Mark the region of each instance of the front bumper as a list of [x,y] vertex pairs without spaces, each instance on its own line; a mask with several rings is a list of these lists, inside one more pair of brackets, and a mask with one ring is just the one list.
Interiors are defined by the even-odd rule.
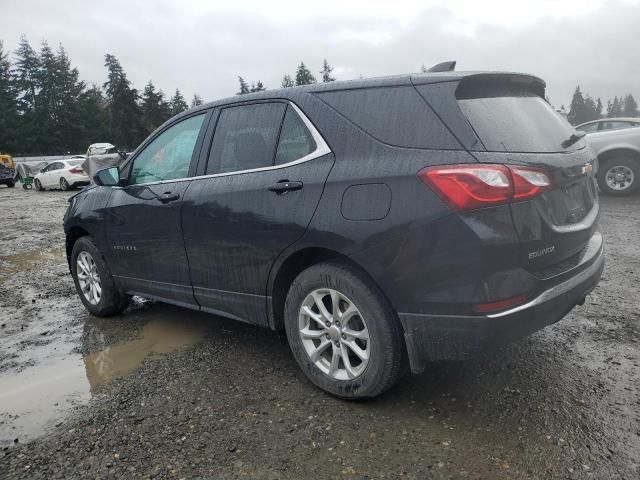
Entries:
[[604,267],[604,250],[602,246],[586,267],[578,273],[564,281],[555,285],[528,302],[505,311],[490,315],[460,316],[398,313],[405,332],[405,339],[412,373],[419,373],[424,370],[427,362],[441,360],[460,360],[469,358],[482,351],[499,346],[524,337],[560,320],[576,305],[582,303],[586,295],[597,285]]

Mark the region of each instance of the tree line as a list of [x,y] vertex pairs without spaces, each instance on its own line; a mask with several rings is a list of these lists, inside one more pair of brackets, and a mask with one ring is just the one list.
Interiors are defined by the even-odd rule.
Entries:
[[[313,84],[317,82],[315,77],[302,60],[296,69],[293,77],[286,73],[281,82],[280,88],[287,88],[297,86]],[[251,86],[242,76],[238,76],[239,88],[237,95],[241,95],[251,93],[263,91],[267,89],[260,80],[251,83]],[[320,72],[322,82],[331,82],[337,80],[332,76],[333,68],[325,58]]]
[[[55,51],[45,40],[36,51],[23,35],[15,52],[6,52],[0,39],[0,152],[9,152],[15,155],[76,153],[85,151],[89,144],[104,141],[110,142],[122,149],[132,149],[160,125],[176,114],[203,103],[202,98],[195,93],[189,104],[178,88],[169,98],[149,80],[141,92],[132,85],[118,59],[112,54],[105,54],[106,81],[101,85],[88,85],[80,79],[78,69],[72,65],[66,50],[60,45]],[[609,100],[605,106],[602,101],[582,92],[579,86],[575,90],[567,117],[573,125],[604,117],[640,116],[635,98],[628,94]],[[319,81],[302,60],[293,74],[284,74],[280,88],[312,84]],[[260,79],[250,83],[238,75],[239,86],[238,95],[263,91],[267,88]],[[321,82],[334,82],[333,68],[325,58],[319,72]]]
[[[579,85],[574,92],[567,117],[571,124],[576,125],[592,120],[596,120],[601,118],[628,117],[636,117],[640,116],[640,111],[638,111],[638,105],[633,95],[627,94],[619,97],[615,96],[613,100],[608,100],[606,108],[600,98],[594,99],[588,94],[583,94]],[[562,106],[560,111],[564,111],[564,106]]]
[[[123,149],[132,149],[167,119],[190,107],[179,89],[169,98],[149,80],[142,93],[133,86],[118,59],[112,54],[105,54],[106,80],[102,86],[88,85],[80,79],[78,69],[73,67],[66,51],[61,45],[55,50],[45,41],[35,50],[24,35],[13,53],[6,52],[0,40],[0,152],[6,151],[16,155],[43,154],[60,154],[84,152],[90,143],[109,142]],[[191,100],[191,106],[202,104],[202,100],[196,93]]]

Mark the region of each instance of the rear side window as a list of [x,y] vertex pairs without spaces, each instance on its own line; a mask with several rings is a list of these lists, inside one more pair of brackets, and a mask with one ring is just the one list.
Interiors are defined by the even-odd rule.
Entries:
[[563,151],[562,143],[570,137],[574,131],[573,127],[542,98],[532,91],[505,91],[489,89],[481,96],[457,99],[460,107],[488,151],[503,152],[527,152],[538,153]]
[[317,96],[371,136],[384,143],[395,146],[431,149],[461,149],[460,145],[443,123],[433,112],[413,86],[392,86],[318,93]]
[[292,107],[288,106],[282,126],[277,149],[275,164],[279,165],[288,163],[300,159],[313,152],[316,148],[316,144],[312,136],[305,126],[303,122]]
[[286,105],[281,103],[266,103],[225,108],[220,113],[211,148],[207,165],[206,174],[224,173],[265,167],[273,165],[277,139]]
[[601,130],[616,130],[621,129],[630,128],[635,125],[631,122],[619,121],[607,121],[601,123]]

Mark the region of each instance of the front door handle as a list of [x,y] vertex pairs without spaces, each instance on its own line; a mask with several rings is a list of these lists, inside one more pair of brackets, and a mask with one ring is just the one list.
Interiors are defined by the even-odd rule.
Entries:
[[178,200],[180,197],[180,195],[176,193],[166,192],[161,195],[158,198],[159,201],[164,204],[174,201]]
[[294,181],[282,180],[271,186],[267,188],[268,190],[278,194],[282,194],[290,191],[294,191],[299,190],[303,188],[303,183],[299,181]]

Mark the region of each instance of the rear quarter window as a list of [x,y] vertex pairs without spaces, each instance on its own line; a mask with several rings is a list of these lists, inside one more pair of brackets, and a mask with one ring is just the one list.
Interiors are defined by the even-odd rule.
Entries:
[[461,149],[460,144],[412,86],[392,86],[316,93],[318,97],[369,135],[386,144],[403,147],[431,149]]

